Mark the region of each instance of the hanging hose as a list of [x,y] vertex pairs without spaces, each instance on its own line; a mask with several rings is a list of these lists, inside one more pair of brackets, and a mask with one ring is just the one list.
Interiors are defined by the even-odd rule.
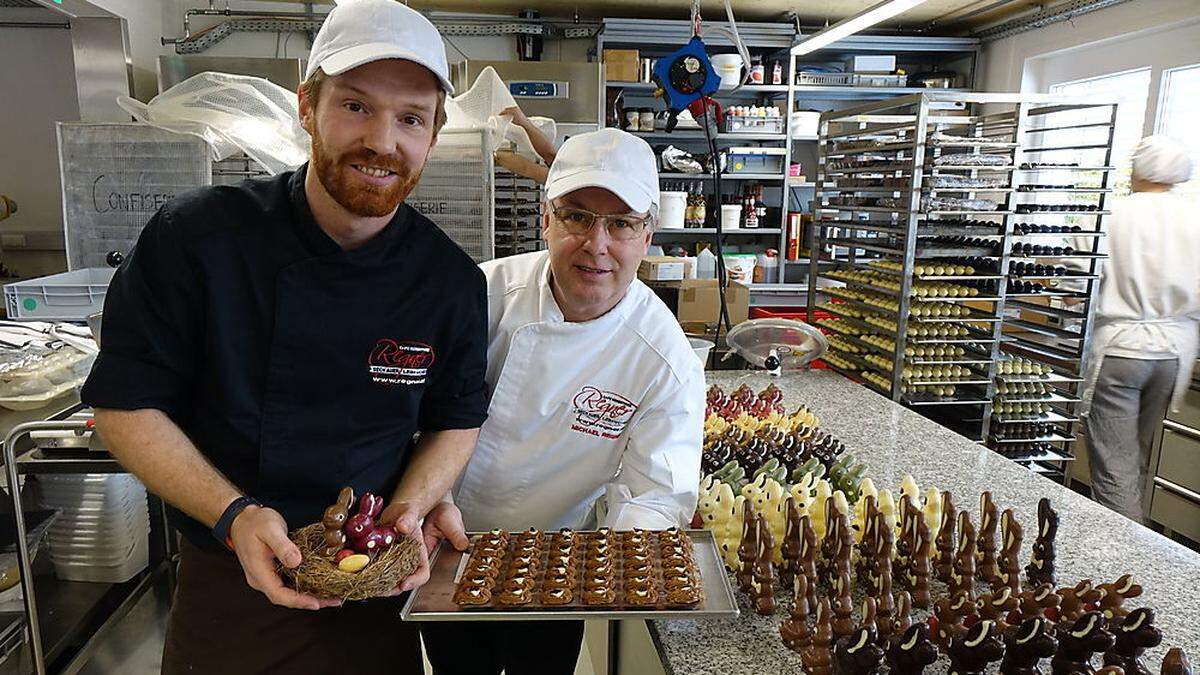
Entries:
[[[727,333],[732,327],[729,315],[726,294],[728,283],[723,255],[723,233],[720,207],[721,203],[721,170],[716,140],[712,131],[717,125],[715,106],[706,106],[700,123],[705,132],[705,136],[709,147],[716,206],[716,230],[715,243],[716,271],[720,309],[714,339],[714,348],[719,344],[722,324],[724,324]],[[710,366],[716,363],[716,348],[710,354]]]
[[[723,255],[723,232],[720,208],[721,204],[721,169],[716,139],[718,123],[715,105],[704,104],[702,118],[696,120],[704,130],[709,149],[716,206],[715,246],[716,270],[720,308],[714,339],[714,347],[718,346],[723,324],[727,333],[732,327],[729,315],[726,294],[728,283]],[[723,0],[729,27],[717,27],[710,30],[725,34],[735,46],[746,67],[741,81],[730,93],[736,92],[749,80],[750,72],[749,65],[751,61],[749,53],[737,30],[730,0]],[[700,13],[700,0],[693,0],[690,14],[693,36],[702,37],[702,23]],[[717,349],[710,351],[710,368],[715,365]]]

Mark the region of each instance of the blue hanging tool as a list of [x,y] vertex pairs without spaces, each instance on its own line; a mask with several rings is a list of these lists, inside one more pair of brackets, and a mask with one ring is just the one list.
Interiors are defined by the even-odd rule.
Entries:
[[697,34],[683,47],[675,52],[658,60],[651,77],[662,93],[669,115],[665,129],[669,132],[676,128],[678,113],[685,109],[698,100],[709,97],[719,89],[720,77],[716,72],[705,50],[703,42]]

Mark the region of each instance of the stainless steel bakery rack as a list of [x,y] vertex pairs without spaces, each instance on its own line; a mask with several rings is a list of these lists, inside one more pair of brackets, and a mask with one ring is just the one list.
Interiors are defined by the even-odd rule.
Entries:
[[[832,368],[978,441],[996,448],[1020,447],[993,427],[1010,424],[1010,416],[993,415],[995,403],[1010,402],[995,365],[1007,353],[1082,353],[1089,312],[1082,312],[1083,328],[1045,325],[1028,320],[1026,305],[1043,308],[1040,292],[1056,299],[1052,312],[1068,311],[1062,303],[1088,303],[1093,292],[1109,183],[1103,180],[1064,181],[1039,162],[1038,156],[1068,153],[1062,134],[1075,132],[1069,118],[1079,110],[1104,107],[1115,112],[1115,104],[1044,95],[929,92],[822,114],[820,125],[808,306],[828,311],[834,318],[821,326],[838,338],[831,347]],[[1078,361],[1074,369],[1056,370],[1051,382],[1058,398],[1049,398],[1054,426],[1030,463],[1049,470],[1058,462],[1074,438],[1071,411]],[[1053,288],[1013,285],[1009,265],[1035,251],[1018,245],[1038,241],[1074,264]],[[1094,154],[1072,160],[1071,173],[1107,175],[1112,158],[1097,146],[1111,147],[1111,128],[1088,118],[1089,130],[1108,129],[1108,137],[1075,144]],[[1054,227],[1030,228],[1048,216],[1066,220]],[[1078,234],[1079,244],[1054,243],[1050,230],[1060,237]],[[1049,204],[1045,196],[1061,193],[1067,204]],[[1075,221],[1090,218],[1098,225],[1083,228]],[[1063,350],[1064,341],[1080,349]]]
[[[69,673],[79,672],[101,641],[155,584],[164,576],[173,587],[174,577],[173,557],[178,550],[172,529],[168,528],[164,504],[152,494],[148,494],[150,519],[149,566],[123,583],[67,581],[57,578],[43,555],[35,564],[26,541],[25,509],[31,481],[21,479],[44,474],[117,474],[126,472],[106,451],[88,447],[87,438],[91,433],[90,410],[77,404],[41,421],[18,424],[8,433],[3,446],[4,467],[16,532],[17,552],[24,611],[0,613],[0,626],[15,627],[25,645],[2,658],[6,672]],[[80,437],[84,441],[80,446],[51,452],[33,441],[32,436],[38,432]]]
[[1112,101],[1062,100],[1024,108],[1021,157],[1015,176],[1017,200],[1009,241],[1010,265],[1001,349],[1006,357],[1026,359],[1042,367],[1043,375],[998,376],[999,382],[1032,382],[1045,385],[1045,395],[999,394],[996,402],[1033,404],[1028,412],[1006,416],[994,409],[989,446],[1032,469],[1063,481],[1077,435],[1079,394],[1086,365],[1101,262],[1106,256],[1104,218],[1109,214],[1111,194],[1120,189],[1112,149],[1118,104]]
[[545,245],[541,237],[541,225],[543,192],[539,184],[496,165],[494,170],[495,198],[494,214],[495,224],[495,257],[499,258],[543,249]]

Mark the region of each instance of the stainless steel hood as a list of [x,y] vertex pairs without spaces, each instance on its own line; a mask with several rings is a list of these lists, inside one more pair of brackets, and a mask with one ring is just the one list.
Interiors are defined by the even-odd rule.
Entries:
[[593,124],[598,123],[600,63],[590,62],[522,61],[500,61],[466,60],[453,66],[452,79],[457,92],[466,91],[484,68],[491,66],[509,87],[517,102],[526,114],[549,117],[560,123],[576,123]]
[[13,29],[44,30],[66,29],[70,31],[76,76],[75,83],[81,121],[109,121],[128,120],[129,116],[114,102],[118,95],[129,95],[132,90],[132,66],[126,20],[85,0],[1,0],[0,5],[0,25]]

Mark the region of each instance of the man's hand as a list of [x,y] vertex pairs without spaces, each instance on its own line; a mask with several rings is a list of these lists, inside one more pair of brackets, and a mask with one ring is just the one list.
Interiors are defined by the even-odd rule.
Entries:
[[419,587],[428,581],[430,577],[429,556],[442,539],[446,539],[459,550],[465,550],[469,542],[463,527],[461,514],[455,505],[447,502],[440,502],[426,515],[423,526],[416,508],[406,502],[398,502],[389,506],[381,516],[380,521],[384,524],[393,523],[396,530],[403,535],[418,539],[423,544],[419,549],[420,558],[417,569],[400,584],[392,595],[412,590]]
[[423,537],[428,551],[432,552],[439,541],[446,539],[457,551],[465,551],[469,544],[469,540],[465,532],[461,513],[457,506],[449,502],[440,502],[427,515],[422,530]]
[[321,608],[340,605],[342,601],[317,598],[286,587],[276,570],[275,563],[276,558],[289,569],[298,566],[301,561],[301,552],[288,537],[286,521],[277,511],[265,507],[249,506],[236,516],[230,528],[230,537],[249,586],[265,595],[273,604],[298,609],[316,610]]
[[494,157],[497,164],[510,171],[516,173],[521,173],[528,164],[528,160],[526,160],[514,152],[506,150],[498,150],[494,152]]
[[530,121],[519,106],[511,106],[500,111],[499,115],[509,117],[513,123],[525,128],[531,125]]

